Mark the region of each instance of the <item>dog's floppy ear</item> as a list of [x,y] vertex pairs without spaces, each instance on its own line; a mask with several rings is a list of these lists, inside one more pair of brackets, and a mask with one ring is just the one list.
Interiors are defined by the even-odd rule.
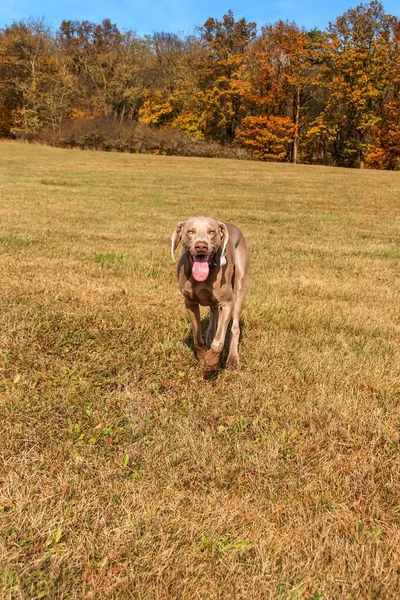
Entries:
[[229,232],[227,227],[225,223],[221,222],[218,222],[219,227],[222,239],[222,250],[220,260],[220,266],[224,266],[226,263],[226,250],[229,239]]
[[174,254],[176,249],[181,241],[183,228],[185,224],[186,221],[182,221],[177,224],[177,225],[172,235],[171,240],[171,252],[172,260],[175,262]]

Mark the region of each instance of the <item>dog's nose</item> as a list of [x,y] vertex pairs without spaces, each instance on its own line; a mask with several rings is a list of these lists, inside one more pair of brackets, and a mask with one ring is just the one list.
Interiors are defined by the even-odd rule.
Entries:
[[195,251],[200,254],[203,254],[208,252],[208,243],[205,241],[200,240],[195,243]]

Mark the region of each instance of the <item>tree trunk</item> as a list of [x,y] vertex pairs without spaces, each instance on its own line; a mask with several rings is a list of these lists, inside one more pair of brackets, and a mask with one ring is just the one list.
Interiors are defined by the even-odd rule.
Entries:
[[[359,167],[360,169],[364,169],[365,165],[365,157],[364,148],[362,145],[362,147],[360,150],[360,160]],[[360,132],[360,136],[361,144],[363,145],[365,141],[365,137],[364,132]]]
[[297,88],[296,98],[295,103],[295,125],[294,129],[293,150],[292,161],[295,165],[297,162],[298,154],[299,132],[300,110],[300,88]]

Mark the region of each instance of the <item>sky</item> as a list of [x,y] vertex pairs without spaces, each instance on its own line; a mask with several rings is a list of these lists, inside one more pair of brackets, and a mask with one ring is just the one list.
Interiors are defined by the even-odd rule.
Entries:
[[[354,0],[185,0],[33,0],[0,0],[0,27],[31,17],[44,19],[45,23],[56,30],[63,20],[87,20],[98,24],[107,17],[122,30],[126,29],[133,30],[140,35],[150,34],[157,31],[186,34],[193,33],[196,26],[202,25],[209,16],[220,20],[231,8],[236,19],[244,17],[248,21],[255,21],[258,27],[276,22],[281,19],[295,22],[299,27],[326,29],[329,23],[348,10],[357,6],[362,1]],[[382,3],[386,13],[400,17],[400,0],[384,0]]]

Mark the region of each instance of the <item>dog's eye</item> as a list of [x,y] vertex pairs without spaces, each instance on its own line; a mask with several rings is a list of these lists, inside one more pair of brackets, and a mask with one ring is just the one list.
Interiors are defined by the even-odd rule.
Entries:
[[213,236],[217,235],[216,234],[216,231],[212,230],[208,232],[210,233],[209,234]]
[[188,232],[187,233],[191,235],[195,232],[192,230],[188,230]]

